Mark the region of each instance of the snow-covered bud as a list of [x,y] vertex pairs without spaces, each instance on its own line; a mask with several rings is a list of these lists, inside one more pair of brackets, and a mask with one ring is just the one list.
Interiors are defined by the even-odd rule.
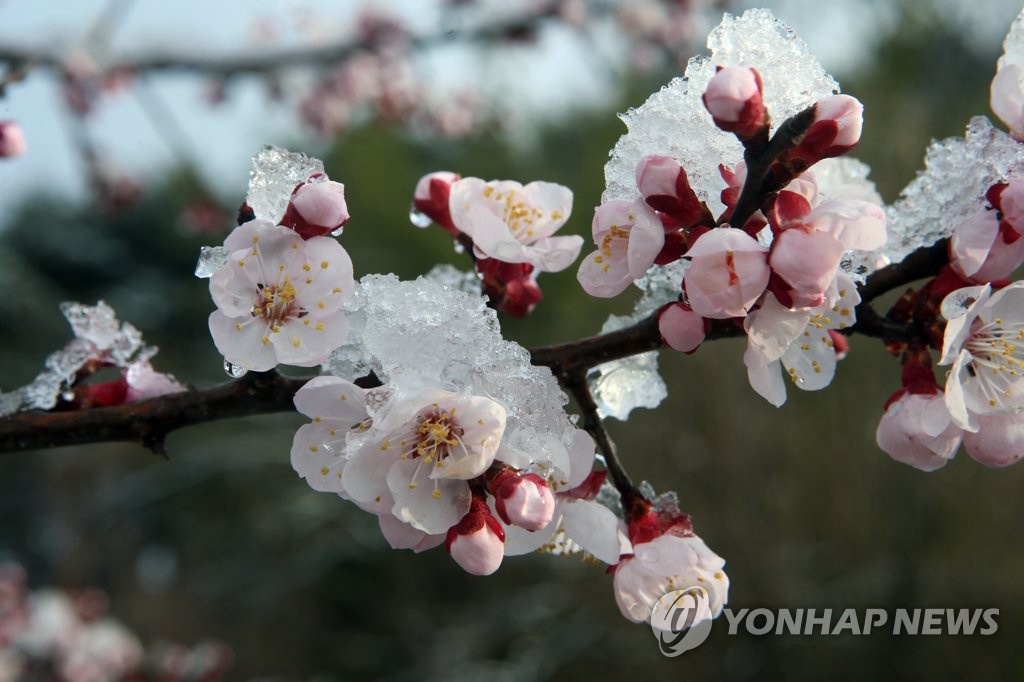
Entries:
[[718,67],[716,74],[711,78],[703,95],[703,102],[713,119],[716,126],[724,131],[734,133],[742,140],[749,140],[759,135],[767,137],[769,119],[762,97],[762,83],[758,73],[754,68],[731,67]]
[[327,180],[325,175],[319,174],[311,177],[309,181],[299,185],[294,189],[285,215],[282,219],[281,224],[292,229],[304,239],[326,235],[342,227],[350,219],[344,195],[344,184]]
[[932,471],[943,467],[955,454],[960,445],[963,432],[953,421],[945,403],[943,394],[936,385],[934,393],[912,393],[903,388],[891,398],[877,428],[876,439],[879,447],[895,460],[925,471]]
[[676,350],[687,353],[695,351],[703,341],[707,332],[705,320],[684,303],[673,303],[662,308],[658,315],[659,331],[662,337],[669,346]]
[[673,157],[658,155],[647,155],[640,160],[636,169],[636,183],[641,195],[650,207],[669,217],[681,228],[689,228],[699,223],[714,225],[713,217],[704,203],[700,201],[690,185],[685,170]]
[[973,433],[968,431],[963,433],[963,443],[966,451],[973,459],[987,466],[998,468],[1009,466],[1019,461],[1024,454],[1024,413],[980,415],[978,421],[979,430]]
[[13,121],[2,121],[0,124],[0,157],[14,157],[22,155],[26,151],[27,145],[23,131],[19,124]]
[[803,138],[791,153],[811,164],[823,159],[842,155],[857,145],[861,135],[863,120],[863,105],[855,98],[848,95],[834,95],[816,103],[814,121]]
[[504,556],[505,533],[499,522],[491,513],[485,502],[479,497],[473,496],[469,512],[456,524],[448,530],[445,542],[445,547],[454,560],[467,572],[474,575],[490,575],[498,569]]
[[[437,171],[423,176],[418,182],[414,191],[413,206],[415,210],[443,228],[451,234],[456,237],[460,234],[452,221],[449,208],[449,197],[452,183],[460,179],[460,175],[447,171]],[[413,221],[417,227],[427,227],[430,223],[426,221]]]
[[767,249],[743,231],[735,228],[715,228],[700,236],[686,255],[693,260],[685,274],[684,286],[692,311],[703,317],[718,319],[746,316],[750,308],[765,290],[770,274],[766,256]]
[[488,482],[488,490],[493,494],[495,501],[495,508],[500,518],[507,524],[515,525],[530,531],[535,531],[547,527],[553,517],[555,509],[555,499],[550,487],[544,479],[533,473],[523,474],[509,467],[503,469]]
[[1019,140],[1024,140],[1024,68],[1016,64],[1007,64],[999,68],[991,84],[991,107],[993,111],[1008,127],[1012,136]]

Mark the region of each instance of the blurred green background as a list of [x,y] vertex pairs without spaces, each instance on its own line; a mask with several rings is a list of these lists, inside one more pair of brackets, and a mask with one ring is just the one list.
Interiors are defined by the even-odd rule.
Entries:
[[[892,461],[874,445],[874,432],[885,398],[898,387],[898,365],[875,340],[856,338],[831,387],[818,395],[791,390],[788,403],[777,411],[747,386],[740,339],[711,343],[692,356],[661,353],[670,396],[659,408],[610,425],[633,477],[677,492],[704,540],[728,562],[731,607],[906,608],[947,607],[1000,608],[998,633],[989,637],[823,636],[727,636],[723,618],[704,645],[678,659],[662,658],[649,629],[623,620],[612,600],[610,575],[570,559],[537,555],[510,560],[491,578],[468,577],[439,549],[422,556],[387,549],[372,518],[332,496],[314,493],[292,471],[287,457],[299,415],[273,415],[194,427],[171,435],[167,462],[134,445],[110,444],[0,456],[0,556],[24,563],[34,585],[99,586],[111,593],[113,613],[147,640],[219,638],[236,651],[235,679],[336,680],[365,677],[399,680],[788,679],[1017,679],[1023,658],[1018,641],[1024,630],[1024,552],[1016,529],[1024,509],[1024,468],[990,471],[962,455],[941,471],[927,475]],[[199,196],[195,180],[182,171],[152,186],[141,202],[115,215],[41,196],[29,197],[0,233],[0,328],[4,333],[0,384],[9,389],[32,379],[46,355],[70,337],[56,304],[104,299],[162,349],[155,365],[198,387],[225,380],[205,324],[211,305],[204,282],[190,277],[199,245],[221,238],[181,230],[176,217]],[[305,149],[324,157],[330,175],[345,182],[352,218],[343,238],[360,274],[391,271],[414,278],[439,261],[465,265],[440,229],[416,230],[407,223],[407,198],[420,175],[443,167],[486,178],[547,179],[575,191],[575,212],[564,232],[589,235],[590,208],[599,202],[604,160],[623,128],[610,110],[584,113],[544,129],[535,147],[488,134],[463,142],[425,141],[381,125],[362,128],[324,148]],[[913,177],[929,139],[961,134],[970,115],[988,113],[988,87],[1000,46],[972,46],[937,10],[907,0],[897,30],[869,65],[836,77],[866,106],[864,138],[855,155],[868,162],[887,202]],[[571,270],[541,278],[546,298],[529,320],[502,322],[507,336],[528,345],[594,334],[609,313],[629,309],[629,300],[606,302],[584,297]],[[637,105],[673,73],[623,83],[617,110]]]

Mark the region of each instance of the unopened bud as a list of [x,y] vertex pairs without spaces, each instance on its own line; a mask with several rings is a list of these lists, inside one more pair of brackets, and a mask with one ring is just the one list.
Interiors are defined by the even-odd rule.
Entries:
[[344,195],[344,184],[332,181],[302,183],[294,190],[282,224],[293,229],[304,239],[326,235],[342,227],[350,219]]
[[467,572],[474,575],[490,575],[498,569],[504,556],[505,533],[497,519],[494,518],[486,504],[480,497],[473,497],[469,512],[454,526],[449,529],[445,541],[446,549],[455,561]]
[[[418,182],[414,191],[413,204],[416,210],[429,218],[454,236],[458,236],[460,232],[454,227],[449,210],[449,197],[452,184],[462,177],[458,174],[447,171],[438,171],[423,176]],[[430,224],[424,222],[422,226],[426,226]]]
[[742,140],[749,140],[760,134],[766,136],[769,121],[762,97],[762,86],[760,77],[755,69],[738,67],[719,67],[718,71],[710,80],[703,96],[703,100],[717,127],[724,131],[734,133]]
[[522,474],[512,471],[505,471],[493,480],[489,486],[495,498],[495,507],[500,517],[508,524],[515,525],[530,531],[535,531],[546,527],[552,520],[555,508],[555,500],[552,492],[546,481],[536,474]]

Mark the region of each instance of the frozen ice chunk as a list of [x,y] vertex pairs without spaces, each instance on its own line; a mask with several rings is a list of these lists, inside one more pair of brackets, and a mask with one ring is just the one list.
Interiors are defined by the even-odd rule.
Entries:
[[917,248],[930,245],[949,235],[970,215],[985,205],[985,194],[990,185],[1021,175],[1024,170],[1024,148],[1005,133],[993,127],[986,117],[975,117],[969,123],[965,137],[933,141],[926,153],[924,170],[902,190],[900,199],[887,209],[889,240],[882,254],[892,262],[899,262]]
[[463,271],[449,264],[440,264],[435,266],[423,276],[427,280],[441,284],[447,287],[475,295],[480,293],[481,287],[481,279],[475,270]]
[[22,406],[24,398],[24,393],[23,389],[17,389],[10,392],[0,392],[0,417],[6,417],[19,411]]
[[[44,369],[30,384],[0,397],[0,416],[13,406],[15,410],[53,408],[62,394],[76,382],[79,372],[91,362],[102,366],[109,365],[124,368],[133,362],[147,360],[156,353],[156,347],[145,347],[140,331],[128,322],[120,323],[111,307],[101,300],[95,307],[72,302],[61,303],[60,308],[76,336],[61,349],[49,355],[44,363]],[[16,406],[14,396],[19,396]]]
[[629,131],[618,141],[605,168],[606,188],[601,200],[634,200],[639,196],[635,183],[635,170],[638,160],[647,154],[668,154],[683,164],[695,193],[718,215],[724,208],[719,195],[723,185],[717,168],[721,162],[732,166],[742,158],[742,147],[733,135],[716,129],[701,100],[704,89],[718,66],[751,66],[759,70],[764,86],[764,99],[774,127],[818,100],[838,92],[838,85],[824,70],[792,30],[766,10],[753,9],[738,17],[726,14],[722,22],[708,37],[709,57],[695,57],[690,60],[683,77],[675,79],[640,106],[621,116]]
[[642,295],[635,307],[631,321],[636,322],[650,314],[665,304],[679,300],[682,292],[682,284],[686,269],[689,264],[687,260],[678,260],[672,263],[662,266],[652,266],[645,275],[633,283],[641,290]]
[[[595,367],[587,377],[601,416],[614,418],[625,421],[634,408],[656,408],[667,396],[667,389],[658,371],[658,351],[652,351],[612,361]],[[601,330],[603,334],[633,324],[633,318],[611,315]]]
[[295,187],[316,173],[324,173],[323,163],[318,159],[265,144],[253,157],[253,166],[250,177],[246,202],[253,211],[257,219],[265,219],[277,225],[285,214],[290,197]]
[[200,255],[194,273],[197,278],[210,278],[215,272],[228,263],[229,259],[229,252],[224,246],[202,246],[200,250]]
[[424,278],[402,282],[393,275],[369,275],[360,280],[357,293],[346,307],[354,328],[350,343],[334,353],[323,368],[349,380],[371,368],[397,392],[408,395],[422,389],[439,388],[455,392],[488,396],[502,404],[508,412],[503,445],[531,454],[537,462],[549,460],[562,445],[573,426],[563,410],[567,400],[549,369],[532,365],[526,348],[502,338],[496,315],[481,295],[464,292]]

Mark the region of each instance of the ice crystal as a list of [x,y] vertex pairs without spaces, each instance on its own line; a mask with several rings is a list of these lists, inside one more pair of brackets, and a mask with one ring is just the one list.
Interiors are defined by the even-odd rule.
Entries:
[[210,278],[215,272],[228,263],[230,253],[224,246],[202,246],[200,250],[200,255],[194,273],[197,278]]
[[[592,370],[588,378],[600,415],[625,421],[633,409],[640,408],[655,409],[667,396],[667,389],[658,371],[658,351],[651,351],[601,364]],[[634,322],[633,318],[611,315],[602,329],[602,334],[628,326]]]
[[755,9],[736,17],[727,14],[708,39],[709,57],[695,57],[690,60],[683,77],[675,79],[641,105],[621,116],[629,131],[618,141],[605,168],[606,188],[602,200],[636,200],[635,169],[640,158],[648,154],[667,154],[677,159],[686,170],[692,187],[716,215],[724,209],[719,196],[723,185],[718,169],[720,162],[732,165],[742,159],[742,149],[735,137],[716,128],[701,101],[702,94],[717,66],[753,66],[760,72],[764,87],[764,100],[775,126],[813,103],[838,91],[838,85],[822,68],[803,42],[783,23],[766,10]]
[[267,220],[274,224],[278,224],[286,211],[289,200],[295,187],[316,173],[324,173],[323,163],[318,159],[265,144],[253,157],[253,166],[250,177],[246,202],[253,211],[257,219]]

